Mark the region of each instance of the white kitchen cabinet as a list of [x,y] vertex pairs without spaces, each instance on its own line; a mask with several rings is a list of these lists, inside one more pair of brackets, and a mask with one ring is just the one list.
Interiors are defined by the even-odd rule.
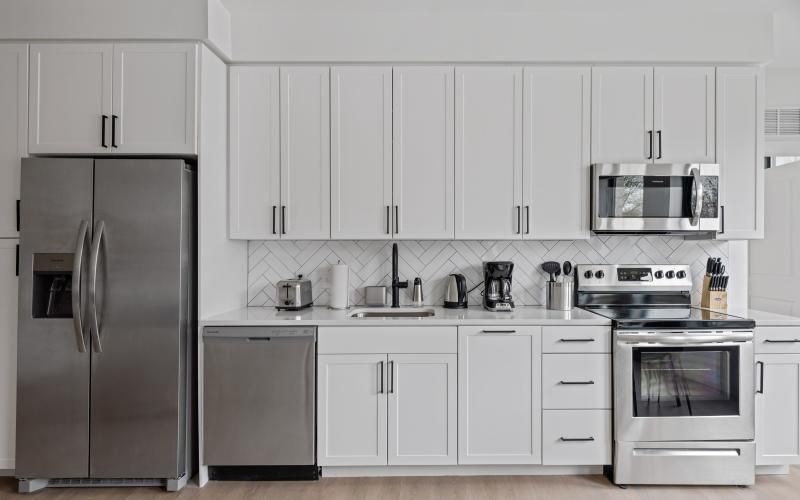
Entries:
[[317,409],[318,413],[318,464],[322,466],[343,465],[387,465],[387,405],[386,354],[318,355]]
[[543,465],[607,465],[612,463],[612,410],[545,410],[543,413],[542,460]]
[[620,67],[592,67],[592,94],[591,159],[592,163],[642,163],[654,160],[651,137],[653,121],[653,67],[624,66]]
[[29,150],[31,154],[45,153],[78,154],[107,153],[111,151],[112,77],[113,44],[104,43],[47,43],[30,45],[30,63]]
[[509,66],[473,66],[456,68],[455,111],[455,187],[456,239],[520,239],[522,230],[522,68]]
[[28,46],[24,44],[0,44],[0,238],[14,238],[18,236],[16,203],[20,196],[20,176],[21,158],[27,156],[28,84]]
[[457,461],[457,381],[456,376],[457,354],[389,354],[388,362],[388,465],[455,465]]
[[14,470],[15,452],[16,394],[16,372],[18,303],[17,299],[18,281],[16,267],[17,244],[19,240],[11,239],[0,239],[0,470]]
[[714,163],[716,154],[715,149],[715,69],[711,67],[656,67],[654,71],[654,103],[655,161],[659,163]]
[[328,66],[289,66],[280,68],[280,182],[281,186],[282,238],[297,239],[330,239],[330,72]]
[[541,464],[541,327],[514,327],[502,326],[498,327],[459,327],[458,386],[458,442],[459,464]]
[[197,73],[196,69],[197,45],[192,43],[123,43],[114,45],[113,58],[113,95],[112,138],[113,152],[120,154],[180,154],[191,155],[197,153],[196,100]]
[[[591,77],[589,67],[529,67],[524,69],[523,172],[523,239],[588,239],[590,235],[589,217],[590,147],[590,97]],[[565,193],[572,194],[565,199]]]
[[393,68],[393,211],[393,231],[395,239],[452,239],[454,235],[454,69],[450,66],[402,66]]
[[392,68],[387,66],[335,66],[331,71],[331,238],[336,239],[391,239],[392,171]]
[[800,353],[795,354],[756,354],[756,409],[755,413],[756,423],[756,465],[800,464]]
[[764,237],[764,76],[763,69],[750,67],[718,67],[716,78],[716,137],[717,161],[720,166],[721,231],[717,235],[718,239],[738,240],[743,239],[760,239]]
[[280,237],[280,154],[279,71],[277,67],[261,66],[234,66],[230,68],[229,118],[229,236],[234,239],[276,239]]

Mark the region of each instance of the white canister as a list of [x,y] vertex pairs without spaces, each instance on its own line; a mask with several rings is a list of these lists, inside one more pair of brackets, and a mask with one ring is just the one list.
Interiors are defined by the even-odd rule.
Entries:
[[331,266],[330,271],[329,306],[332,309],[347,309],[349,306],[349,266],[340,262]]

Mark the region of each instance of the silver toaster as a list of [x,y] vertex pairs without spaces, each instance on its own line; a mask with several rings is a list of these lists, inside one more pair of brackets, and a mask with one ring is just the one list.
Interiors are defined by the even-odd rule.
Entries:
[[298,275],[296,279],[281,280],[276,285],[276,308],[280,310],[297,310],[312,306],[313,304],[311,281],[302,277],[302,275]]

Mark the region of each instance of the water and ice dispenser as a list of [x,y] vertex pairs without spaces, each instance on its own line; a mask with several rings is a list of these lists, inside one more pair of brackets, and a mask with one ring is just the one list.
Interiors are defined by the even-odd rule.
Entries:
[[50,253],[38,253],[33,255],[33,287],[32,314],[33,318],[72,318],[71,300],[72,294],[73,254],[69,253],[58,254]]

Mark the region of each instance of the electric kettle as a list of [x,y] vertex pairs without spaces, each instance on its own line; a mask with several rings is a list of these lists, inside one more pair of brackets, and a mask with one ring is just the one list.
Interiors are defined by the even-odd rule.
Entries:
[[444,302],[444,307],[454,309],[463,308],[467,308],[467,297],[466,278],[461,274],[450,274],[447,278],[447,283]]

